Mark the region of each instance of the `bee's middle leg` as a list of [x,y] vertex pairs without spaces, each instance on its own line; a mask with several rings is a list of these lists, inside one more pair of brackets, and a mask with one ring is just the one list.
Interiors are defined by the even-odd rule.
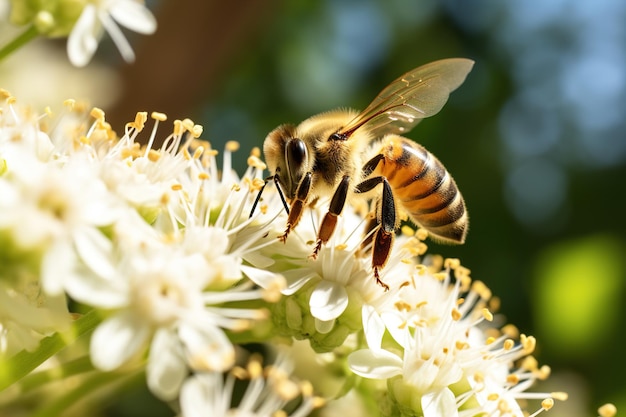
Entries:
[[331,200],[328,211],[323,219],[318,233],[317,242],[311,257],[315,259],[323,244],[326,244],[334,232],[337,222],[337,218],[341,213],[345,204],[349,190],[350,184],[350,176],[345,175],[335,191]]

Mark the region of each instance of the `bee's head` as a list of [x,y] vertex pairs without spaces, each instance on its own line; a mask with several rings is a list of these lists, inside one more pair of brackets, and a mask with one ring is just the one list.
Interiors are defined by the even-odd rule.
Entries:
[[292,125],[282,125],[270,132],[264,142],[264,153],[267,164],[271,174],[277,175],[286,197],[291,200],[295,196],[298,185],[305,173],[311,169],[310,164],[310,152],[305,142],[296,136],[296,127]]

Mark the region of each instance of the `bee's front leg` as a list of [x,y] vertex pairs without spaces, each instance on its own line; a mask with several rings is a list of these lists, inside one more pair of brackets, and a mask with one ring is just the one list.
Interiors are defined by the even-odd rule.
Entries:
[[296,196],[291,203],[291,206],[289,212],[286,229],[283,235],[279,236],[279,240],[284,243],[286,240],[291,230],[297,225],[300,220],[310,191],[312,178],[311,172],[307,172],[303,177],[297,188]]
[[341,213],[345,204],[350,185],[350,176],[344,175],[339,185],[335,191],[331,200],[328,211],[323,219],[318,233],[317,242],[311,257],[315,259],[322,245],[327,243],[326,242],[331,238],[337,223],[337,218]]

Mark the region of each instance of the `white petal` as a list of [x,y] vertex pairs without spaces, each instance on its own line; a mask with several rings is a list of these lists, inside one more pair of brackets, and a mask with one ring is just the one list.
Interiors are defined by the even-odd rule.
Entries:
[[382,313],[381,317],[387,329],[395,341],[403,347],[403,348],[408,349],[411,345],[411,343],[413,338],[410,331],[409,332],[410,327],[405,325],[406,319],[395,312],[390,312],[388,313]]
[[442,416],[451,417],[458,417],[458,410],[456,404],[455,396],[449,388],[445,388],[439,391],[427,393],[422,396],[421,401],[422,409],[425,417],[438,417]]
[[170,401],[177,398],[182,384],[188,372],[183,358],[183,354],[178,337],[170,330],[162,329],[156,332],[151,345],[149,359],[147,367],[147,384],[151,391],[159,398],[164,401]]
[[297,291],[310,280],[320,275],[308,268],[299,268],[297,269],[292,269],[281,272],[285,278],[287,282],[287,287],[281,292],[285,295],[292,295]]
[[270,288],[274,288],[276,283],[280,280],[282,281],[281,277],[275,273],[261,269],[256,268],[244,265],[240,266],[242,272],[256,284],[265,289]]
[[126,0],[115,1],[109,11],[112,17],[121,25],[135,32],[143,34],[153,34],[156,30],[157,22],[154,16],[149,9],[139,2]]
[[81,67],[85,66],[91,59],[97,48],[100,28],[96,18],[96,6],[89,4],[84,7],[83,11],[74,26],[68,38],[67,47],[68,56],[71,62],[74,66]]
[[106,279],[113,279],[116,275],[116,271],[114,266],[110,260],[112,256],[112,243],[104,234],[94,227],[81,227],[73,233],[74,243],[78,254],[85,264],[96,274]]
[[209,323],[186,323],[185,325],[181,325],[179,331],[179,336],[185,345],[188,364],[193,370],[210,371],[224,371],[229,369],[233,366],[235,359],[235,353],[233,345],[220,328],[214,326]]
[[117,368],[141,350],[145,346],[150,334],[150,329],[143,323],[139,321],[131,311],[124,311],[107,319],[97,327],[92,336],[90,344],[90,352],[93,365],[97,368],[104,371],[110,371]]
[[382,345],[382,341],[385,330],[385,325],[380,316],[372,306],[365,304],[362,309],[362,315],[363,327],[368,348],[374,350],[380,350]]
[[312,315],[316,318],[323,321],[330,321],[335,319],[341,315],[345,310],[348,304],[348,297],[346,289],[343,285],[330,281],[321,281],[312,292],[309,303]]
[[224,416],[230,407],[230,393],[222,391],[223,386],[222,373],[210,373],[208,374],[196,374],[186,380],[182,387],[180,397],[180,404],[183,417],[190,417]]
[[383,379],[387,379],[402,373],[402,359],[390,352],[384,350],[374,351],[367,349],[362,349],[350,354],[348,358],[348,363],[351,370],[356,374],[366,378]]
[[123,58],[127,62],[134,62],[135,56],[133,49],[121,30],[114,20],[105,12],[99,12],[99,19],[105,29],[118,49]]
[[58,295],[62,293],[66,285],[67,280],[74,272],[76,264],[76,256],[71,244],[65,240],[58,240],[50,247],[44,256],[42,262],[41,272],[42,278],[42,284],[44,291],[51,295]]

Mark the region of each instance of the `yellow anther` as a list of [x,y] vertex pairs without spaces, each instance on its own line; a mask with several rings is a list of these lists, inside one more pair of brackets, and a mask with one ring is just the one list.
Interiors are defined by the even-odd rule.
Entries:
[[256,354],[251,355],[251,356],[247,366],[248,375],[249,373],[251,379],[260,378],[263,374],[262,359],[260,355]]
[[488,321],[493,321],[493,315],[487,308],[483,308],[482,310],[482,314],[484,318]]
[[147,156],[150,161],[154,162],[158,161],[161,157],[161,153],[159,151],[152,149],[150,149]]
[[190,132],[193,138],[198,138],[202,135],[203,131],[203,129],[202,125],[198,125],[196,124],[191,128]]
[[88,137],[84,136],[82,136],[79,138],[79,142],[86,145],[91,145],[91,141]]
[[17,97],[11,96],[7,97],[6,100],[7,104],[11,105],[15,103],[16,103],[17,99],[15,98]]
[[12,96],[10,92],[4,89],[0,88],[0,98],[3,100],[5,100]]
[[533,371],[537,369],[538,365],[538,363],[536,359],[532,356],[527,356],[525,357],[524,357],[520,365],[521,368],[526,370]]
[[455,269],[455,276],[458,280],[459,279],[466,277],[469,277],[471,271],[467,268],[460,265]]
[[523,334],[520,339],[521,342],[525,352],[529,354],[533,352],[534,352],[536,345],[536,340],[533,336],[529,336],[527,337]]
[[485,340],[485,344],[488,345],[492,344],[495,340],[496,339],[492,336],[490,337],[489,337]]
[[484,381],[484,375],[482,372],[478,371],[474,373],[473,378],[475,382],[479,383],[483,383]]
[[617,410],[616,406],[610,403],[607,403],[598,408],[598,414],[602,417],[613,417],[617,414]]
[[460,260],[456,258],[446,258],[444,261],[444,267],[450,269],[455,269],[461,265],[460,262]]
[[179,136],[183,134],[185,130],[183,124],[184,123],[180,120],[177,119],[173,121],[174,127],[173,131],[174,135]]
[[47,105],[44,109],[44,113],[49,117],[51,117],[53,114],[52,109],[48,106]]
[[240,191],[241,188],[239,184],[233,184],[231,188],[231,190],[236,191],[236,192]]
[[518,375],[514,374],[509,374],[508,376],[507,374],[506,380],[508,384],[514,385],[518,384],[520,380]]
[[239,142],[230,140],[232,141],[230,141],[226,142],[225,146],[225,150],[229,151],[230,152],[235,152],[239,150],[240,146]]
[[518,339],[520,335],[518,329],[515,325],[511,324],[506,324],[508,325],[503,326],[501,330],[503,334],[504,334],[509,337],[514,339]]
[[211,176],[207,173],[203,171],[198,174],[198,179],[203,180],[208,180],[210,177]]
[[403,301],[399,301],[394,304],[395,308],[399,311],[411,311],[411,305]]
[[472,285],[471,289],[479,295],[482,299],[487,300],[491,298],[492,294],[491,290],[481,281],[474,281]]
[[447,272],[440,272],[438,273],[433,274],[433,275],[434,278],[440,281],[444,281],[447,277],[448,276]]
[[511,339],[506,339],[503,344],[503,349],[509,351],[507,350],[511,350],[515,345],[515,342]]
[[104,120],[105,116],[105,114],[103,110],[99,108],[95,107],[91,109],[90,114],[91,116],[97,120],[102,121]]
[[546,398],[548,399],[544,399],[541,403],[542,408],[547,411],[548,410],[550,410],[554,405],[554,400],[551,398]]
[[427,230],[423,228],[419,228],[415,233],[415,235],[419,240],[423,240],[422,241],[427,239],[429,234]]
[[256,168],[260,170],[265,170],[266,166],[257,156],[251,155],[250,155],[247,160],[247,165]]
[[261,156],[261,152],[259,147],[253,147],[250,153],[250,156],[255,156],[253,157],[260,158]]
[[248,372],[243,368],[238,366],[234,366],[230,371],[231,374],[236,378],[240,380],[244,380],[249,378]]
[[180,184],[173,184],[171,187],[172,190],[174,191],[178,191],[183,189],[183,186]]
[[195,151],[194,150],[193,159],[199,159],[202,155],[204,153],[204,149],[203,147],[198,147]]
[[401,228],[401,233],[406,236],[410,237],[415,235],[415,233],[414,229],[407,225],[403,225]]
[[454,308],[451,313],[453,320],[457,321],[461,319],[462,318],[462,314],[461,313],[458,309]]
[[76,103],[77,102],[73,99],[66,99],[63,103],[64,106],[68,108],[69,112],[73,110]]
[[460,279],[461,284],[460,286],[460,290],[463,292],[468,292],[471,286],[472,280],[469,276],[463,276]]
[[169,203],[170,199],[169,195],[167,194],[163,194],[160,199],[161,204],[165,205]]
[[344,244],[339,244],[335,246],[335,250],[342,251],[346,249],[348,247],[347,244],[343,243]]
[[162,122],[167,120],[167,115],[163,113],[159,112],[152,112],[151,114],[151,118],[154,120],[160,121]]
[[470,347],[468,343],[466,342],[460,341],[456,341],[455,344],[455,348],[458,350],[462,350],[467,349]]
[[135,118],[134,122],[131,123],[131,127],[135,128],[137,131],[141,131],[144,129],[146,121],[147,121],[147,112],[137,112]]
[[488,395],[487,398],[490,401],[495,401],[499,399],[499,395],[496,393],[492,393]]
[[182,126],[188,131],[192,131],[192,130],[194,126],[194,122],[190,119],[188,118],[186,118],[182,120]]
[[491,297],[493,298],[489,299],[488,306],[490,310],[491,311],[496,312],[500,310],[501,302],[500,298],[498,297]]
[[540,367],[537,372],[537,378],[541,380],[545,380],[549,377],[551,373],[551,369],[550,366],[546,365],[544,365]]

